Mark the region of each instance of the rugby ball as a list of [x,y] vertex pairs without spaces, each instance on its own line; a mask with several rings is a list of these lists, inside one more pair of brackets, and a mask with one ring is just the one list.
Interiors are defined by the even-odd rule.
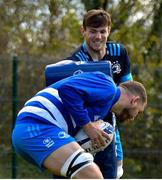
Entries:
[[98,152],[104,150],[112,141],[115,133],[115,129],[114,128],[110,123],[102,121],[98,122],[93,122],[95,123],[99,123],[99,127],[103,130],[108,134],[109,134],[110,140],[104,137],[103,137],[105,141],[105,146],[100,147],[96,146],[94,147],[93,148],[92,143],[90,139],[87,135],[82,128],[81,128],[75,136],[75,138],[76,140],[85,151],[91,153],[93,155]]

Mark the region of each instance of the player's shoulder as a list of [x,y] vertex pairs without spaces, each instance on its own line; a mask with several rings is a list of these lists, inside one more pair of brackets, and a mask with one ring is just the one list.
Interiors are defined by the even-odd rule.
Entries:
[[109,47],[114,46],[115,47],[116,46],[122,48],[120,49],[125,49],[125,48],[124,44],[123,44],[119,42],[111,41],[107,41],[106,46]]
[[96,80],[97,78],[99,82],[103,83],[104,81],[104,84],[107,82],[111,83],[113,88],[113,84],[115,87],[115,84],[113,78],[110,76],[105,74],[105,73],[98,71],[94,71],[96,72],[91,72],[93,73],[92,77],[92,79],[94,75],[96,78]]
[[125,54],[126,54],[126,50],[125,46],[121,43],[116,42],[112,41],[108,41],[106,44],[106,46],[110,56],[121,56]]
[[81,61],[79,60],[83,59],[83,53],[84,53],[82,45],[81,45],[75,49],[70,55],[70,56],[65,59],[69,59],[77,61]]
[[78,75],[84,77],[88,80],[91,78],[93,81],[93,78],[96,82],[96,79],[99,79],[102,80],[100,79],[104,80],[102,79],[107,80],[111,81],[109,80],[113,81],[112,77],[100,71],[95,71],[91,72],[85,72]]

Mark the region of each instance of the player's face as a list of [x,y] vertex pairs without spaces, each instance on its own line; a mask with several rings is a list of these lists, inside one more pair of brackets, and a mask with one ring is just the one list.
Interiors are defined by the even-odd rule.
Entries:
[[96,52],[100,51],[104,49],[107,41],[107,39],[109,35],[109,31],[108,27],[100,27],[96,28],[92,27],[86,27],[85,31],[83,28],[82,33],[83,35],[87,45],[89,49]]
[[123,108],[121,112],[118,114],[115,115],[118,117],[118,118],[120,122],[124,122],[128,121],[126,122],[134,121],[135,118],[144,111],[145,105],[140,104],[136,104],[138,105]]

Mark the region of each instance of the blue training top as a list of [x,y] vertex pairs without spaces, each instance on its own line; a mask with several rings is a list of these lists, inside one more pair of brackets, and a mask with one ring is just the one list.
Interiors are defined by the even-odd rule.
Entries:
[[[130,80],[132,80],[132,75],[130,69],[130,61],[129,57],[125,48],[122,44],[111,42],[107,42],[106,45],[106,52],[105,56],[101,59],[99,61],[109,60],[112,64],[112,66],[113,78],[116,84]],[[95,61],[89,54],[87,50],[87,46],[85,41],[76,51],[72,53],[73,54],[65,59],[67,59],[75,61],[81,61],[88,62]]]
[[95,121],[101,119],[103,119],[110,110],[112,106],[116,103],[120,96],[120,90],[115,84],[112,78],[100,72],[83,72],[85,73],[75,75],[64,79],[53,84],[42,90],[38,92],[35,96],[25,103],[25,105],[22,110],[18,114],[17,121],[19,121],[26,117],[32,117],[36,119],[41,122],[51,123],[56,125],[63,129],[71,135],[74,135],[80,127],[86,124],[91,121]]

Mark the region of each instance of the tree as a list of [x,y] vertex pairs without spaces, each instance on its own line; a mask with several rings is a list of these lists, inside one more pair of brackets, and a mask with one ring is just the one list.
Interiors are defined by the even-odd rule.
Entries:
[[56,58],[62,55],[62,52],[66,52],[73,48],[78,43],[81,41],[80,34],[79,30],[80,24],[77,12],[77,8],[83,8],[82,6],[78,6],[77,3],[73,3],[73,1],[68,1],[62,0],[58,1],[54,0],[31,1],[23,0],[9,1],[1,0],[1,7],[0,14],[1,20],[0,24],[2,28],[3,27],[0,31],[0,53],[9,54],[15,54],[28,56],[33,55],[45,55],[52,56]]

